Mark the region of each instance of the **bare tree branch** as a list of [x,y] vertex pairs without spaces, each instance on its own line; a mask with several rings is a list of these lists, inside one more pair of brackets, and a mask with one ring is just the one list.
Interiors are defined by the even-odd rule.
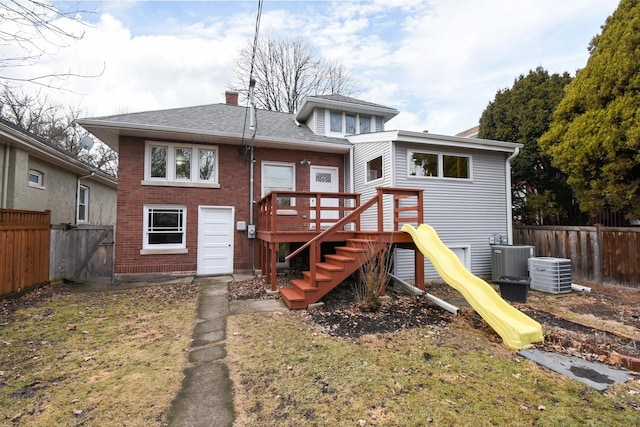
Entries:
[[[254,101],[259,108],[276,111],[295,112],[303,98],[310,95],[337,94],[348,96],[360,92],[356,83],[342,65],[327,62],[317,55],[311,45],[301,38],[289,39],[277,39],[267,36],[259,42],[253,57],[253,45],[249,44],[240,50],[237,62],[232,89],[240,93],[245,101],[248,95],[249,79],[253,78],[256,82]],[[252,58],[254,58],[253,75],[250,76]]]
[[27,131],[44,139],[48,142],[65,150],[71,155],[86,163],[91,165],[113,176],[117,176],[118,154],[100,141],[90,150],[84,149],[79,141],[88,133],[75,123],[77,118],[85,114],[80,107],[65,107],[60,104],[51,103],[46,96],[39,93],[32,95],[15,92],[5,86],[0,93],[0,117],[21,127]]
[[[62,9],[60,5],[66,4],[59,2],[55,5],[47,2],[35,0],[1,0],[0,5],[0,45],[2,49],[0,60],[0,79],[6,86],[8,81],[19,82],[28,82],[47,87],[57,87],[54,81],[67,79],[73,77],[95,77],[102,74],[85,75],[80,73],[69,71],[64,71],[28,77],[16,76],[7,70],[32,66],[41,62],[45,57],[54,55],[58,50],[69,46],[85,36],[84,28],[89,25],[80,18],[80,13],[92,13],[96,11],[80,10],[76,8]],[[80,3],[73,3],[76,7]]]

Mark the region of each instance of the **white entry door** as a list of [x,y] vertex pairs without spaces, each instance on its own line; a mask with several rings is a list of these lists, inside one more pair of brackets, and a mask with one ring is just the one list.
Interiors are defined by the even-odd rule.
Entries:
[[[310,192],[339,192],[338,168],[325,166],[310,166]],[[339,210],[323,210],[319,219],[339,219]],[[325,197],[321,199],[321,207],[339,206],[339,198],[327,198]],[[310,219],[315,221],[316,213],[312,210],[310,213]],[[311,207],[316,207],[316,202],[315,198],[311,198],[310,203]],[[327,228],[334,223],[321,223],[321,228]],[[310,223],[311,229],[315,228],[315,223]]]
[[234,207],[221,207],[199,206],[198,233],[197,275],[233,274],[234,236],[234,229],[233,225],[234,217]]

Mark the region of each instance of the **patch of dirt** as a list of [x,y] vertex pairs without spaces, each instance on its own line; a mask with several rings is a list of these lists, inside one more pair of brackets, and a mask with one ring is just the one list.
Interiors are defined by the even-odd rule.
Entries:
[[[617,287],[588,283],[581,284],[591,287],[591,292],[575,292],[559,295],[530,291],[526,304],[512,303],[541,324],[547,340],[538,346],[547,350],[581,357],[590,360],[608,361],[612,352],[640,359],[640,289]],[[460,316],[454,316],[424,298],[419,298],[394,291],[392,287],[387,290],[388,300],[383,303],[379,311],[372,313],[363,312],[356,307],[351,286],[347,281],[323,297],[324,306],[308,312],[307,316],[333,336],[354,338],[366,334],[394,332],[399,330],[427,326],[445,326],[451,322],[464,322],[470,327],[484,332],[492,342],[495,338],[495,334],[482,318],[465,304],[463,296],[444,283],[427,285],[427,291],[447,301],[460,306]],[[278,295],[266,295],[263,279],[255,278],[250,281],[230,283],[229,288],[229,299],[262,298],[278,298]],[[297,275],[291,273],[277,277],[279,286],[290,286],[289,280]]]

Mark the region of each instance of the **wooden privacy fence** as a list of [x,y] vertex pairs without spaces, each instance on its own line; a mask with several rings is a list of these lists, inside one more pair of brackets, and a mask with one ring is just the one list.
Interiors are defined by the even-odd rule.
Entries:
[[574,280],[582,280],[640,288],[640,228],[626,227],[603,227],[597,226],[587,227],[543,226],[514,226],[514,244],[534,245],[536,249],[536,256],[546,256],[571,259],[572,265],[572,276]]
[[50,220],[51,216],[50,211],[41,212],[18,210],[0,209],[0,295],[5,295],[46,283],[49,279]]
[[80,225],[72,227],[60,223],[51,227],[51,255],[50,274],[51,280],[83,281],[90,280],[112,280],[114,269],[114,227],[101,225]]

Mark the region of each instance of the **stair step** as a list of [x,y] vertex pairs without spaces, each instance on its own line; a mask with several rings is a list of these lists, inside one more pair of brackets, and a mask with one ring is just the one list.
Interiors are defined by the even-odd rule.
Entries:
[[363,248],[356,247],[352,246],[340,246],[335,248],[335,251],[338,252],[342,251],[343,252],[352,253],[356,254],[365,252],[366,250]]
[[326,261],[330,261],[333,263],[349,263],[357,261],[354,257],[350,257],[336,254],[328,254],[324,256],[324,257]]
[[302,293],[310,292],[314,292],[318,290],[317,286],[313,286],[310,282],[304,279],[292,279],[291,282],[293,286],[293,289],[299,290]]
[[[332,278],[330,274],[329,275],[316,271],[316,281],[319,282],[326,281],[330,281]],[[304,279],[310,282],[311,281],[311,277],[310,271],[305,271],[301,274],[303,274]]]
[[344,267],[343,266],[339,266],[334,264],[324,263],[320,262],[322,263],[317,263],[316,266],[317,270],[324,270],[330,272],[334,272],[343,271]]
[[293,288],[281,288],[280,291],[281,296],[286,305],[291,309],[302,309],[307,307],[309,303],[306,302],[304,297],[301,292]]

